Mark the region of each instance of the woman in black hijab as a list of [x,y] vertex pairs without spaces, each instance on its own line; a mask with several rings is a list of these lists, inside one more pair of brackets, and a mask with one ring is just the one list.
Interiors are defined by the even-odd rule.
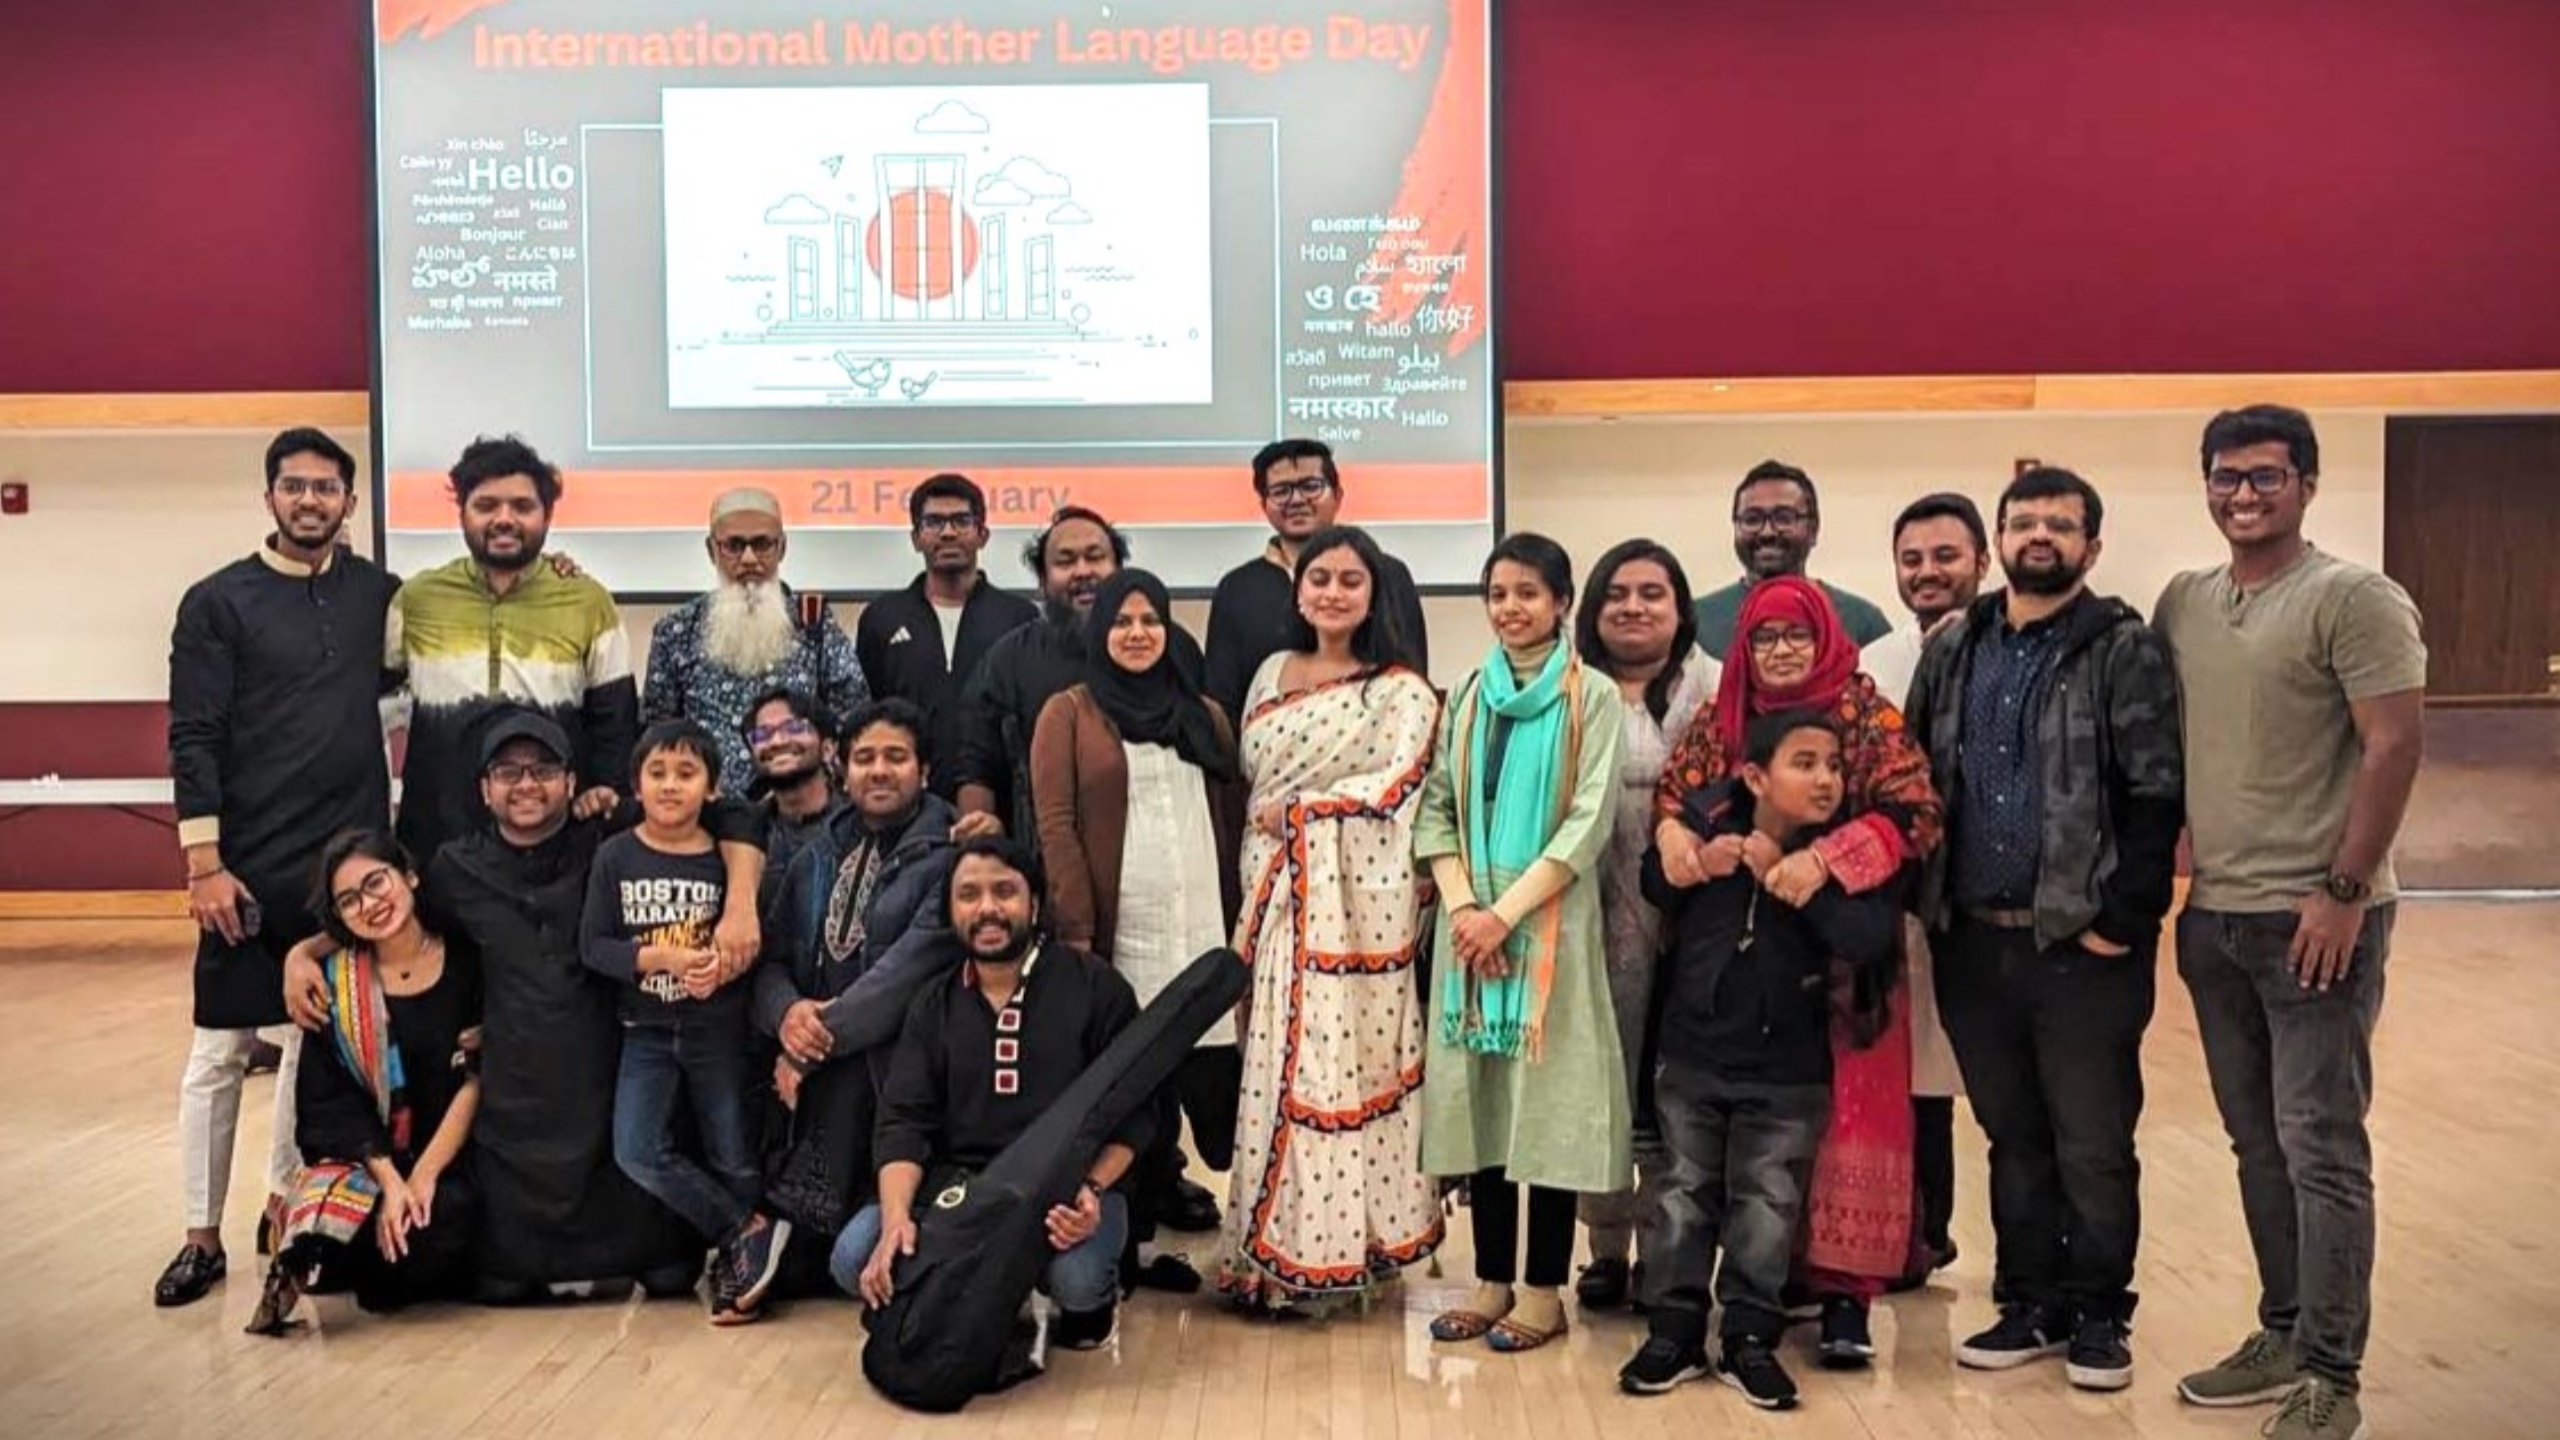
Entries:
[[[1146,570],[1122,569],[1103,582],[1086,621],[1086,679],[1051,699],[1040,715],[1031,746],[1032,789],[1049,893],[1045,914],[1054,940],[1091,951],[1120,969],[1144,1006],[1204,950],[1229,944],[1241,899],[1237,852],[1244,826],[1244,796],[1231,719],[1204,696],[1194,652],[1173,644],[1171,601],[1162,583]],[[1222,1171],[1231,1163],[1240,1060],[1231,1019],[1210,1028],[1168,1086],[1158,1143],[1136,1168],[1131,1280],[1157,1289],[1197,1290],[1200,1276],[1182,1257],[1154,1250],[1155,1222],[1199,1208],[1184,1198],[1175,1106],[1188,1115],[1205,1164]]]

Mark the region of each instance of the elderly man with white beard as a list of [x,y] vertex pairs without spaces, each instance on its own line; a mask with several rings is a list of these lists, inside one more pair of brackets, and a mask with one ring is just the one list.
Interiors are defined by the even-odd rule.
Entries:
[[720,792],[746,796],[758,773],[743,725],[758,698],[786,688],[815,698],[833,729],[839,729],[869,696],[854,648],[829,609],[815,597],[797,597],[778,577],[787,548],[779,500],[763,489],[743,488],[724,493],[712,504],[706,549],[720,576],[717,588],[662,617],[653,628],[643,704],[643,724],[681,718],[698,722],[715,737],[721,751]]

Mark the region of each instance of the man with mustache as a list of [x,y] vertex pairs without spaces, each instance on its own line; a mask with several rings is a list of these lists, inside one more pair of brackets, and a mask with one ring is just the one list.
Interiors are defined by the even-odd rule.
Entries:
[[[413,577],[400,591],[387,643],[402,660],[414,700],[397,826],[399,840],[426,865],[445,842],[468,834],[485,822],[478,752],[491,717],[514,706],[536,710],[559,726],[568,743],[575,820],[608,815],[619,803],[638,729],[638,697],[626,634],[613,596],[596,578],[539,562],[563,487],[560,472],[520,437],[512,436],[471,442],[449,473],[467,556]],[[726,977],[742,973],[757,953],[756,896],[764,864],[761,851],[733,843],[724,847],[727,902],[714,939]]]
[[[1733,630],[1744,598],[1758,582],[1781,575],[1802,576],[1820,535],[1819,499],[1812,477],[1798,467],[1772,459],[1754,465],[1737,487],[1731,503],[1735,553],[1744,567],[1744,576],[1733,584],[1700,597],[1695,604],[1699,645],[1712,657],[1723,660],[1734,639]],[[1892,627],[1877,607],[1860,597],[1818,580],[1854,641],[1862,647],[1888,634]]]
[[[1043,872],[1033,849],[1010,840],[991,836],[958,845],[947,876],[948,918],[965,957],[957,981],[926,987],[909,1010],[881,1085],[874,1145],[879,1199],[848,1222],[834,1247],[830,1268],[840,1287],[874,1307],[885,1306],[896,1290],[898,1262],[914,1253],[919,1219],[1021,1136],[1139,1011],[1128,980],[1084,952],[1044,942],[1041,928]],[[1118,1187],[1153,1131],[1155,1107],[1140,1105],[1100,1149],[1072,1200],[1047,1212],[1045,1286],[1056,1306],[1049,1339],[1058,1350],[1092,1350],[1107,1344],[1114,1332],[1128,1204]]]
[[[1029,841],[1035,836],[1029,768],[1029,746],[1040,712],[1049,699],[1084,680],[1087,660],[1082,626],[1102,582],[1126,564],[1131,550],[1125,537],[1096,511],[1071,505],[1061,509],[1024,550],[1024,563],[1039,580],[1043,599],[1041,620],[1008,633],[988,649],[963,690],[958,785],[960,820],[954,836],[963,840],[986,834],[1006,834]],[[1202,663],[1197,643],[1180,625],[1167,624],[1168,656],[1190,666]]]
[[[1965,495],[1941,491],[1910,503],[1896,520],[1892,540],[1899,597],[1914,619],[1861,650],[1860,664],[1886,698],[1898,706],[1905,702],[1927,643],[1941,625],[1972,606],[1989,571],[1991,551],[1977,505]],[[1936,1005],[1933,966],[1925,928],[1906,916],[1905,949],[1912,1007],[1915,1182],[1922,1248],[1898,1288],[1917,1289],[1929,1273],[1952,1263],[1958,1254],[1950,1231],[1954,1207],[1954,1098],[1962,1093],[1961,1073]]]
[[283,431],[267,448],[265,505],[275,527],[258,549],[189,587],[179,607],[170,646],[169,751],[191,916],[200,928],[195,967],[194,1034],[181,1091],[179,1129],[185,1176],[186,1242],[155,1283],[156,1305],[192,1304],[223,1279],[228,1268],[221,1233],[244,1077],[262,1028],[284,1042],[268,1186],[277,1192],[297,1169],[293,1098],[297,1052],[281,1003],[281,955],[320,926],[307,907],[311,870],[329,837],[342,829],[380,829],[389,815],[389,790],[377,701],[385,689],[385,631],[398,581],[340,544],[356,505],[354,456],[317,428]]
[[1036,604],[998,588],[983,571],[979,558],[990,539],[985,492],[965,475],[941,472],[921,482],[907,497],[912,545],[924,561],[924,569],[905,589],[882,595],[863,609],[856,628],[856,651],[873,696],[904,699],[920,707],[927,719],[932,753],[943,758],[930,777],[932,792],[948,801],[957,799],[963,686],[989,648],[1006,635],[1039,618]]
[[818,833],[847,803],[836,782],[837,744],[832,726],[807,692],[785,688],[766,692],[750,703],[741,734],[753,757],[755,776],[746,793],[761,796],[765,821],[766,889],[777,885],[792,855]]
[[692,719],[713,735],[722,755],[718,785],[723,794],[746,795],[758,766],[744,731],[749,708],[758,697],[781,688],[814,697],[835,729],[869,696],[852,644],[820,596],[797,596],[778,576],[788,548],[779,501],[770,491],[742,487],[722,494],[712,503],[706,549],[720,580],[715,589],[661,617],[653,628],[641,722]]
[[[1294,566],[1305,541],[1336,524],[1345,493],[1332,448],[1320,440],[1293,438],[1267,444],[1253,458],[1253,485],[1274,535],[1260,555],[1228,572],[1216,587],[1209,621],[1204,689],[1240,728],[1246,691],[1263,661],[1288,645],[1297,615]],[[1428,673],[1428,644],[1419,592],[1406,565],[1388,554],[1375,581],[1375,594],[1398,631],[1414,669]]]
[[2184,783],[2178,683],[2165,645],[2130,606],[2085,587],[2102,547],[2103,504],[2094,486],[2066,469],[2033,468],[2015,478],[1999,502],[2000,557],[2009,588],[1980,598],[1930,643],[1911,692],[1911,727],[1931,758],[1933,782],[1947,809],[1948,840],[1925,866],[1915,903],[1932,936],[1938,998],[1976,1115],[1990,1140],[1999,1321],[1958,1347],[1960,1365],[2005,1370],[2063,1354],[2071,1385],[2108,1392],[2131,1384],[2130,1326],[2141,1207],[2134,1132],[2144,1099],[2139,1048],[2154,1007],[2160,925],[2171,903]]

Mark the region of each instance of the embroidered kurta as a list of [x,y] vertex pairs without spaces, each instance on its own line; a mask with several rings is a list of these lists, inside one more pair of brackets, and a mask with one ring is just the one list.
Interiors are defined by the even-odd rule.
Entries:
[[1240,863],[1249,898],[1234,947],[1253,965],[1236,1147],[1222,1241],[1219,1287],[1256,1304],[1279,1305],[1353,1293],[1430,1254],[1443,1238],[1436,1191],[1419,1164],[1424,1021],[1413,975],[1419,915],[1411,833],[1437,726],[1439,699],[1423,678],[1400,667],[1280,694],[1285,651],[1266,660],[1248,690],[1240,751],[1254,809],[1281,807],[1282,835],[1250,829]]
[[[1545,1001],[1543,1042],[1537,1055],[1511,1058],[1458,1048],[1432,1025],[1424,1100],[1423,1164],[1428,1173],[1449,1177],[1502,1166],[1514,1181],[1564,1190],[1603,1193],[1625,1188],[1631,1180],[1631,1105],[1615,1010],[1610,993],[1597,871],[1614,832],[1625,707],[1613,680],[1586,669],[1579,702],[1580,752],[1569,777],[1570,795],[1540,858],[1565,866],[1575,878],[1546,905],[1559,906],[1553,986]],[[1461,853],[1465,799],[1456,792],[1456,761],[1470,746],[1478,678],[1472,675],[1453,694],[1416,826],[1416,855],[1423,861]],[[1450,935],[1450,905],[1442,905],[1437,923],[1438,964],[1459,964]],[[1515,929],[1533,929],[1542,923],[1542,911],[1513,919]],[[1498,908],[1499,895],[1479,895],[1478,902]]]

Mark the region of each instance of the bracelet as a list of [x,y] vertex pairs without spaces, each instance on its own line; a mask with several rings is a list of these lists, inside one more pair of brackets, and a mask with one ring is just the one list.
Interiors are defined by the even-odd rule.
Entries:
[[227,873],[227,866],[217,865],[209,869],[199,872],[189,872],[186,878],[190,884]]

